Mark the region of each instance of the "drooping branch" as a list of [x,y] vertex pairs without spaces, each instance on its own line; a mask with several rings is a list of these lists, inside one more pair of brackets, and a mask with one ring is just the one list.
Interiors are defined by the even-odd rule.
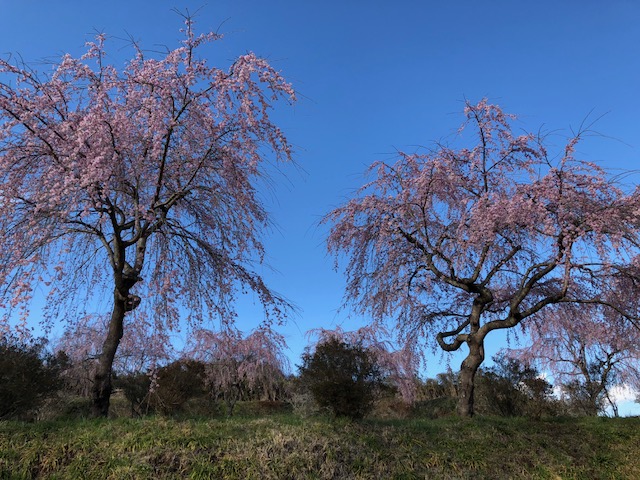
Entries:
[[[468,335],[462,334],[461,336],[460,334],[465,328],[469,326],[471,321],[469,318],[459,325],[456,329],[449,331],[444,332],[440,332],[436,335],[436,339],[440,347],[444,350],[450,352],[458,350],[468,339]],[[456,336],[452,343],[448,344],[443,340],[446,338],[452,337]]]

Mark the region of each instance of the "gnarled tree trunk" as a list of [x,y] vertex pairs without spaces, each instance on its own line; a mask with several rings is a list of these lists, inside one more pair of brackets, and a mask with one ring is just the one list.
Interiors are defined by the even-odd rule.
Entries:
[[92,412],[92,417],[104,417],[108,416],[112,386],[111,380],[113,363],[118,346],[123,335],[123,323],[125,314],[127,310],[127,297],[123,297],[117,290],[114,293],[114,303],[107,334],[98,362],[98,365],[94,376]]
[[463,417],[472,417],[474,414],[474,400],[475,376],[484,359],[484,351],[483,340],[479,340],[472,335],[470,335],[467,341],[469,348],[469,353],[462,363],[459,378],[458,401],[457,410],[458,414]]
[[[129,293],[131,288],[141,279],[136,271],[121,258],[122,271],[115,272],[114,304],[107,333],[94,377],[92,412],[92,417],[104,417],[108,416],[112,386],[111,380],[113,364],[116,352],[123,335],[123,326],[125,314],[135,309],[140,303],[140,297]],[[145,250],[141,250],[142,256]]]

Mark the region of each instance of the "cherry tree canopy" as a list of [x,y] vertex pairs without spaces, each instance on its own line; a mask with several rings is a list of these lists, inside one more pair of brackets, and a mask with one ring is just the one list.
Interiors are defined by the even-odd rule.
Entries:
[[269,289],[252,267],[263,260],[262,230],[268,225],[268,216],[257,194],[257,182],[267,174],[265,155],[271,150],[276,161],[291,159],[291,149],[281,130],[270,121],[269,112],[273,101],[295,98],[293,88],[264,60],[250,53],[238,57],[228,69],[211,67],[195,51],[219,38],[216,34],[195,35],[188,17],[181,46],[162,55],[149,56],[135,44],[133,58],[120,70],[112,64],[105,48],[105,35],[99,35],[80,59],[66,54],[50,72],[39,73],[22,64],[0,59],[0,248],[3,319],[6,325],[14,308],[19,307],[24,329],[28,313],[27,306],[37,285],[48,291],[45,323],[64,318],[73,323],[80,316],[92,294],[112,290],[113,308],[94,392],[95,414],[107,414],[111,361],[123,334],[124,313],[134,322],[143,315],[160,332],[177,329],[183,311],[194,324],[210,316],[232,321],[237,291],[252,290],[271,316],[280,317],[288,304]]
[[550,305],[561,302],[603,302],[601,294],[610,276],[619,273],[637,252],[638,198],[625,193],[599,166],[576,158],[576,147],[585,131],[569,139],[560,154],[549,154],[542,136],[530,133],[514,134],[514,117],[484,100],[475,105],[467,104],[464,112],[466,120],[459,131],[460,148],[440,144],[427,153],[401,154],[396,164],[377,162],[370,168],[375,177],[352,200],[328,214],[323,221],[331,225],[327,249],[339,259],[347,255],[345,304],[352,306],[357,313],[372,315],[375,324],[393,317],[399,336],[417,348],[420,339],[434,340],[444,351],[454,351],[467,344],[470,354],[462,364],[459,412],[463,415],[473,415],[473,378],[484,357],[484,338],[493,330],[511,328]]

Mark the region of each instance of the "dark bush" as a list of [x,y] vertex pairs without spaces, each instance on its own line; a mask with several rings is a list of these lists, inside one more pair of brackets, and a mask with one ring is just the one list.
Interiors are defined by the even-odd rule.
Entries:
[[563,385],[562,388],[569,413],[573,415],[582,416],[596,416],[600,413],[605,412],[607,405],[606,387],[602,383],[595,381],[574,380]]
[[36,411],[48,397],[53,396],[61,387],[60,373],[64,365],[64,357],[48,354],[45,350],[45,341],[39,341],[28,343],[23,343],[13,339],[6,337],[0,340],[0,419],[31,419]]
[[141,416],[150,412],[150,408],[149,397],[150,393],[151,379],[149,375],[144,373],[136,373],[138,374],[118,375],[114,380],[114,387],[122,391],[130,405],[132,417]]
[[338,339],[332,339],[317,345],[313,353],[306,352],[302,357],[303,365],[299,367],[302,384],[310,391],[318,405],[329,409],[334,416],[341,416],[357,419],[361,418],[372,409],[376,393],[382,383],[381,373],[373,354],[361,346],[348,344]]
[[178,360],[158,370],[155,385],[152,385],[151,392],[149,396],[149,403],[152,408],[160,413],[170,415],[180,412],[185,403],[192,398],[205,395],[205,365],[201,362],[193,360]]
[[517,360],[503,355],[493,356],[494,365],[489,368],[480,370],[476,380],[477,387],[476,392],[478,409],[479,413],[504,416],[518,416],[539,417],[543,415],[554,415],[556,407],[553,397],[553,388],[551,384],[542,378],[536,369]]

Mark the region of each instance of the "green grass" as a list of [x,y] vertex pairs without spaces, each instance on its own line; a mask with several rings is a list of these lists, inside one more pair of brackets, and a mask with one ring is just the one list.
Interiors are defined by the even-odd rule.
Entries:
[[207,479],[211,478],[266,479],[387,479],[450,478],[461,479],[540,478],[629,479],[640,478],[640,418],[613,419],[599,418],[533,420],[479,417],[471,420],[456,418],[396,420],[370,420],[359,423],[318,419],[301,419],[290,413],[260,417],[176,420],[159,417],[136,419],[51,421],[38,423],[0,422],[0,479],[48,478],[53,479]]

